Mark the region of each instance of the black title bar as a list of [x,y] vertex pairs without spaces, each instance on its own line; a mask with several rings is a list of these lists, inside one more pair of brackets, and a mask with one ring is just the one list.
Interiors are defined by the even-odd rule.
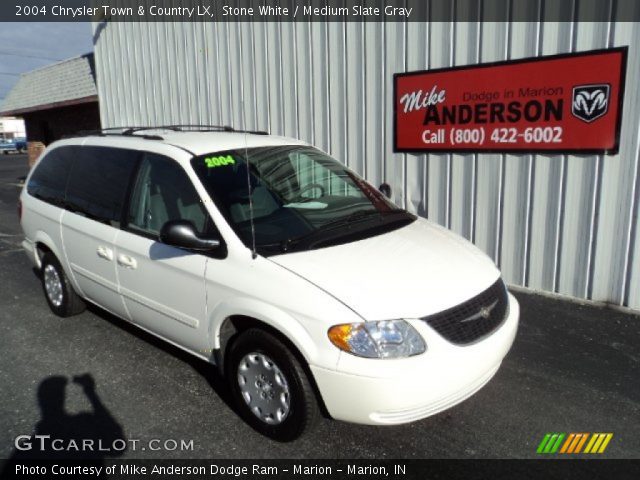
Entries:
[[325,22],[340,21],[373,22],[454,22],[505,21],[568,22],[572,21],[589,22],[640,22],[640,2],[633,0],[393,0],[186,0],[1,0],[0,5],[0,22],[66,22],[70,21],[85,22],[144,22],[167,21],[204,22],[281,22],[290,21],[307,22],[312,21]]

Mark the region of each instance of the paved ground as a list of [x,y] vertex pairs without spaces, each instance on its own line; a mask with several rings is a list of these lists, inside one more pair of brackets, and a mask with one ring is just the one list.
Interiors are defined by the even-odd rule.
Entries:
[[[535,450],[545,432],[614,432],[614,437],[605,454],[607,458],[640,458],[640,317],[528,294],[517,294],[522,310],[521,328],[515,344],[496,377],[476,395],[455,408],[431,418],[405,426],[385,428],[361,426],[324,420],[316,431],[293,444],[280,444],[266,440],[249,429],[227,405],[221,381],[205,364],[103,312],[94,309],[71,319],[60,319],[49,312],[37,278],[23,253],[16,251],[21,237],[14,206],[17,194],[16,178],[25,174],[26,159],[22,156],[0,157],[0,441],[0,459],[12,455],[15,436],[46,430],[41,420],[41,405],[64,427],[67,435],[117,436],[122,431],[126,438],[147,441],[151,439],[193,440],[194,451],[159,453],[127,450],[123,457],[247,458],[482,458],[535,457]],[[87,373],[95,380],[97,400],[107,410],[99,417],[78,413],[91,411],[90,401],[78,384],[69,381],[65,395],[52,376],[72,377]],[[65,413],[55,409],[56,400],[65,407]],[[42,396],[40,404],[37,395],[40,386]]]

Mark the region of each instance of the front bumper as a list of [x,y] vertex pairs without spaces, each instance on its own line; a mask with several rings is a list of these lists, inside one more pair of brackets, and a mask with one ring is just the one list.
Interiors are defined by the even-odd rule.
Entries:
[[333,418],[356,423],[378,425],[402,424],[422,419],[458,404],[475,393],[493,377],[511,346],[516,334],[519,318],[519,306],[517,300],[509,293],[509,315],[500,327],[490,335],[479,342],[466,346],[456,346],[445,340],[421,320],[409,320],[426,341],[427,350],[424,354],[404,359],[365,359],[342,352],[336,371],[314,366],[310,367],[328,411]]

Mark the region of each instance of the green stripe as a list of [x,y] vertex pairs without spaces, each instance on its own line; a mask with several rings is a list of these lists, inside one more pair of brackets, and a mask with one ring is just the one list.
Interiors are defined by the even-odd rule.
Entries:
[[564,439],[565,435],[565,433],[560,433],[555,444],[551,450],[550,454],[551,453],[556,453],[560,446],[563,439]]
[[544,454],[550,453],[550,451],[553,446],[558,435],[557,433],[554,433],[549,440],[546,445],[543,451]]
[[551,436],[550,432],[549,434],[548,432],[544,437],[542,441],[539,445],[537,449],[537,453],[542,453],[545,446]]

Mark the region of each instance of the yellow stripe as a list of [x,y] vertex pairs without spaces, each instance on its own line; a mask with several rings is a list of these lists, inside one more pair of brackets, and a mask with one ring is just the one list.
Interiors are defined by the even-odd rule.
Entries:
[[583,453],[591,453],[591,449],[594,444],[595,443],[599,436],[600,435],[595,433],[593,434],[592,434],[590,439]]
[[611,439],[612,439],[613,435],[612,433],[607,433],[605,439],[601,445],[599,450],[598,453],[603,453]]
[[587,433],[582,433],[581,436],[581,440],[577,446],[574,453],[578,454],[579,453],[580,453],[583,446],[587,439],[589,434]]
[[564,443],[559,453],[565,453],[568,447],[574,438],[575,437],[575,433],[571,433],[568,437],[566,441]]
[[607,435],[603,433],[599,433],[601,434],[598,434],[598,437],[590,452],[591,454],[597,453],[598,450],[602,442],[606,436]]

